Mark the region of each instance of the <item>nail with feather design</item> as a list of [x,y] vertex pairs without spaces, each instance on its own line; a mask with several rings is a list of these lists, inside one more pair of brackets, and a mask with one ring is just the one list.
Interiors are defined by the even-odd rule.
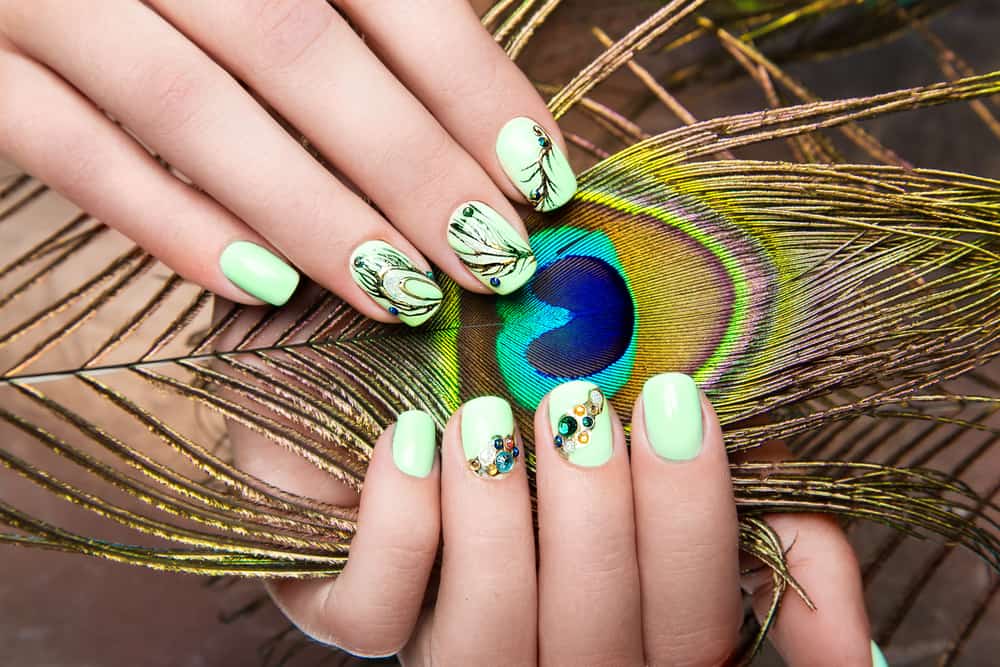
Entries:
[[529,245],[517,232],[510,223],[491,207],[479,201],[472,201],[461,204],[452,214],[447,235],[449,244],[473,275],[497,294],[509,294],[524,285],[535,273],[537,262]]
[[497,156],[503,168],[514,185],[518,187],[534,208],[539,211],[550,211],[561,207],[571,199],[577,190],[577,182],[571,166],[563,153],[554,143],[549,135],[538,123],[527,117],[517,117],[508,122],[499,133],[496,146]]
[[439,309],[443,295],[441,290],[430,274],[420,271],[404,254],[384,241],[372,240],[360,245],[351,256],[350,262],[352,275],[356,283],[378,304],[410,326],[416,326],[428,320]]

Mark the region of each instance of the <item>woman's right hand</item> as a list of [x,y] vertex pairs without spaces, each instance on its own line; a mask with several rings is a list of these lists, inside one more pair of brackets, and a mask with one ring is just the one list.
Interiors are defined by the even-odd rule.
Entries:
[[[508,403],[498,397],[482,397],[465,404],[446,425],[438,458],[434,424],[424,413],[408,412],[378,440],[366,478],[350,560],[337,580],[282,580],[268,586],[276,602],[295,624],[313,638],[365,657],[398,653],[404,665],[724,665],[735,648],[743,616],[736,511],[721,430],[711,406],[687,375],[668,374],[651,378],[634,408],[630,455],[619,418],[593,385],[578,381],[559,386],[540,404],[534,420],[538,526],[536,539],[523,452]],[[812,515],[783,515],[769,519],[787,546],[790,569],[818,607],[813,612],[794,594],[787,595],[770,638],[791,666],[870,667],[874,659],[857,563],[843,533],[832,520]],[[766,612],[770,599],[769,574],[746,577],[758,615]],[[442,540],[440,582],[428,597],[428,582]]]
[[[468,290],[506,294],[520,287],[535,271],[535,261],[513,201],[547,211],[566,203],[577,188],[559,129],[533,86],[486,32],[466,0],[405,1],[323,0],[123,0],[95,2],[0,0],[0,153],[154,255],[184,277],[234,302],[283,304],[297,288],[300,270],[372,319],[418,325],[434,315],[443,294],[430,272],[432,264]],[[289,134],[271,108],[298,131]],[[164,169],[149,151],[177,170]]]

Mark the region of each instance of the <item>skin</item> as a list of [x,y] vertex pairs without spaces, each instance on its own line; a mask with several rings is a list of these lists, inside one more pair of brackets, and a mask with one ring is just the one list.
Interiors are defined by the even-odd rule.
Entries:
[[[565,151],[560,131],[531,84],[495,43],[465,0],[406,2],[339,0],[334,8],[324,0],[123,0],[95,3],[0,0],[0,86],[19,94],[0,96],[0,153],[139,244],[183,276],[228,299],[247,304],[261,303],[223,276],[217,258],[232,241],[245,240],[264,246],[371,318],[389,322],[396,320],[355,285],[347,269],[351,251],[363,242],[380,238],[401,251],[423,272],[435,266],[470,291],[489,291],[463,265],[445,240],[450,215],[460,203],[476,199],[494,208],[526,239],[526,234],[513,203],[527,203],[500,167],[495,151],[496,137],[505,123],[518,115],[535,119]],[[263,106],[271,106],[321,153],[334,173],[312,156]],[[195,186],[160,167],[146,148],[161,156]]]

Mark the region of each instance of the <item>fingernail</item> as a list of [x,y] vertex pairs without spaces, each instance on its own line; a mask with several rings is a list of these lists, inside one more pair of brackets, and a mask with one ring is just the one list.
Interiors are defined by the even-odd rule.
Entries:
[[222,272],[232,283],[245,292],[265,302],[278,306],[287,302],[299,284],[299,273],[277,256],[265,248],[254,243],[246,241],[236,241],[227,246],[221,254],[219,261]]
[[433,278],[416,267],[408,257],[384,241],[372,240],[359,245],[352,254],[350,259],[352,275],[356,283],[378,304],[410,326],[416,326],[428,320],[439,308],[442,298],[442,291]]
[[424,478],[430,474],[434,463],[436,444],[435,438],[436,432],[433,420],[428,413],[417,410],[402,412],[398,417],[394,430],[392,442],[393,460],[400,471],[413,477]]
[[576,192],[577,182],[569,162],[544,129],[530,118],[518,117],[509,121],[500,131],[497,139],[496,150],[500,163],[510,179],[537,211],[551,211],[567,203]]
[[556,387],[549,396],[549,413],[554,445],[564,458],[577,465],[588,467],[597,467],[607,462],[612,454],[612,431],[607,400],[598,387],[592,383],[578,380],[565,383]]
[[514,438],[514,425],[513,416],[509,403],[504,399],[494,396],[484,396],[471,400],[463,405],[461,415],[461,433],[462,445],[469,469],[476,475],[486,478],[500,478],[512,471],[520,455],[520,450]]
[[694,459],[701,452],[703,433],[700,394],[697,386],[692,378],[682,373],[665,373],[649,378],[642,389],[643,407],[647,438],[658,455],[668,460],[683,461]]
[[508,294],[518,289],[530,279],[536,270],[537,262],[530,247],[510,224],[495,210],[482,202],[471,201],[458,206],[451,216],[447,235],[449,244],[469,270],[485,285],[498,294]]
[[874,641],[871,641],[871,645],[872,661],[873,667],[889,667],[888,663],[882,652],[878,646]]

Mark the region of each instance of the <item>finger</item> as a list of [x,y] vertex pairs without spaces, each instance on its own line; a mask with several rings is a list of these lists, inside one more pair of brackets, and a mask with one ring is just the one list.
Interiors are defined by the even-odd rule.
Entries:
[[534,665],[536,656],[536,608],[535,551],[527,477],[509,404],[499,397],[487,396],[468,401],[448,424],[442,443],[442,522],[444,542],[440,586],[434,614],[430,652],[436,665]]
[[[373,199],[383,213],[428,258],[468,289],[508,292],[521,286],[532,274],[536,265],[525,240],[527,236],[515,210],[486,172],[395,77],[325,0],[229,0],[207,3],[196,0],[152,0],[159,11],[231,71],[246,81],[298,129],[352,182]],[[477,228],[456,240],[448,234],[451,224]],[[481,255],[499,253],[508,260],[502,271]],[[402,12],[408,3],[397,3],[388,14]],[[478,214],[462,214],[470,205],[478,208]],[[459,242],[457,254],[448,241]],[[362,96],[351,104],[345,100]]]
[[101,221],[125,234],[182,276],[222,296],[248,305],[266,302],[280,306],[292,295],[298,283],[298,273],[267,247],[267,241],[212,200],[180,181],[155,162],[152,157],[82,96],[47,69],[0,44],[0,87],[18,94],[0,96],[0,152]]
[[[790,667],[871,667],[877,648],[871,641],[860,573],[856,557],[844,533],[832,518],[813,514],[769,515],[766,520],[778,535],[786,551],[786,558],[791,576],[800,584],[815,605],[815,610],[810,609],[800,597],[791,591],[785,595],[769,637]],[[770,571],[760,570],[744,579],[744,587],[752,592],[754,609],[759,619],[766,614],[771,602],[772,585]],[[754,454],[756,460],[788,460],[791,456],[783,445],[775,443]]]
[[743,615],[739,576],[738,525],[727,457],[717,417],[690,377],[675,372],[648,379],[632,413],[631,464],[642,600],[643,632],[646,659],[648,665],[681,665],[714,667],[725,664],[736,645]]
[[[368,43],[435,116],[511,197],[528,199],[538,210],[549,211],[566,203],[576,191],[576,181],[565,155],[566,146],[556,123],[531,83],[483,28],[467,0],[440,0],[430,3],[398,3],[385,0],[336,0],[363,32]],[[552,143],[549,147],[538,145],[543,137]],[[542,172],[536,173],[535,165],[542,166]]]
[[338,646],[358,655],[383,656],[396,653],[411,635],[418,617],[439,542],[440,526],[439,499],[439,467],[436,463],[435,427],[430,415],[417,411],[402,413],[395,426],[384,433],[377,443],[366,477],[359,510],[357,531],[351,543],[350,559],[336,580],[281,580],[270,584],[270,590],[278,606],[306,634],[320,641]]
[[266,113],[231,77],[187,39],[142,3],[130,2],[83,4],[39,0],[4,16],[4,30],[28,54],[50,66],[101,107],[109,111],[142,140],[267,240],[306,273],[370,317],[390,322],[395,314],[410,325],[426,321],[440,305],[441,291],[424,273],[430,268],[412,245],[369,206],[333,177]]
[[539,530],[539,652],[541,665],[635,665],[643,662],[640,588],[630,475],[623,430],[610,405],[594,384],[574,380],[559,386],[544,400],[535,415],[536,471]]

